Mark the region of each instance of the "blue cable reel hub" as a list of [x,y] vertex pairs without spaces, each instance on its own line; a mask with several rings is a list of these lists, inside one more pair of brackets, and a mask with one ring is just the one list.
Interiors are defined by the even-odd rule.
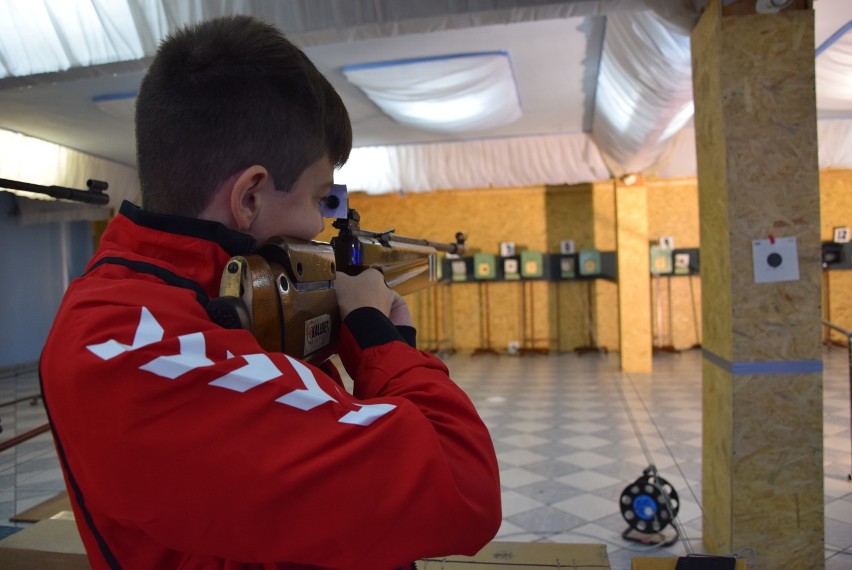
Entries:
[[643,471],[643,475],[627,486],[623,491],[620,498],[620,508],[623,517],[630,527],[638,532],[651,535],[659,533],[670,524],[672,524],[679,510],[679,500],[678,495],[671,484],[657,474],[655,466],[651,466]]

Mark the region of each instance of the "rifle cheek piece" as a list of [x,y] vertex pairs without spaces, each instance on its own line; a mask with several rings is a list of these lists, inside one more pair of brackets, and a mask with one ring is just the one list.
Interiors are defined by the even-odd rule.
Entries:
[[[241,321],[241,327],[250,331],[266,351],[281,352],[315,364],[324,361],[334,353],[340,322],[335,293],[333,287],[336,271],[333,252],[328,244],[281,238],[272,238],[253,255],[233,258],[227,263],[220,284],[220,297],[211,302],[215,309],[244,305],[247,318]],[[222,326],[228,325],[213,318]]]

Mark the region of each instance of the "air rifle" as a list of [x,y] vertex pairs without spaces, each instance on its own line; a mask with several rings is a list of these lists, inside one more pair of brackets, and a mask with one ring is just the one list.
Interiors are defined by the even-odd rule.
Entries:
[[73,202],[80,202],[89,204],[106,205],[109,201],[109,196],[103,192],[108,189],[108,183],[102,181],[91,179],[87,180],[87,184],[88,190],[82,190],[59,186],[54,185],[46,186],[0,178],[0,188],[24,192],[46,195],[58,200]]
[[455,243],[442,243],[421,239],[397,236],[393,229],[382,232],[361,230],[359,213],[349,208],[346,218],[338,218],[332,224],[339,232],[329,243],[277,237],[270,240],[253,255],[232,257],[226,265],[220,282],[220,297],[208,303],[208,311],[216,322],[228,328],[243,328],[251,331],[265,350],[284,353],[313,363],[321,363],[336,352],[340,321],[334,285],[335,276],[338,271],[353,275],[371,267],[381,271],[388,286],[403,296],[437,283],[437,252],[463,254],[465,235],[457,232]]

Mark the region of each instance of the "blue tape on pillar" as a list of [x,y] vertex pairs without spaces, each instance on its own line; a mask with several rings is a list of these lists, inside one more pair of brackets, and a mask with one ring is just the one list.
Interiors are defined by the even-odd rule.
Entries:
[[703,355],[705,359],[733,375],[786,374],[798,374],[818,372],[823,372],[823,362],[819,360],[775,361],[749,362],[730,362],[706,349],[703,349]]

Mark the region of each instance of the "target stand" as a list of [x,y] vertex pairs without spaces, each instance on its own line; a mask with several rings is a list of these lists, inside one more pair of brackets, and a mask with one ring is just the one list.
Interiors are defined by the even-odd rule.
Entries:
[[[670,546],[678,540],[678,530],[673,524],[679,510],[679,496],[670,483],[658,475],[654,464],[643,470],[643,475],[627,486],[623,491],[620,498],[621,514],[629,526],[622,534],[623,539],[649,545]],[[674,536],[667,536],[662,532],[670,524],[674,530]]]

